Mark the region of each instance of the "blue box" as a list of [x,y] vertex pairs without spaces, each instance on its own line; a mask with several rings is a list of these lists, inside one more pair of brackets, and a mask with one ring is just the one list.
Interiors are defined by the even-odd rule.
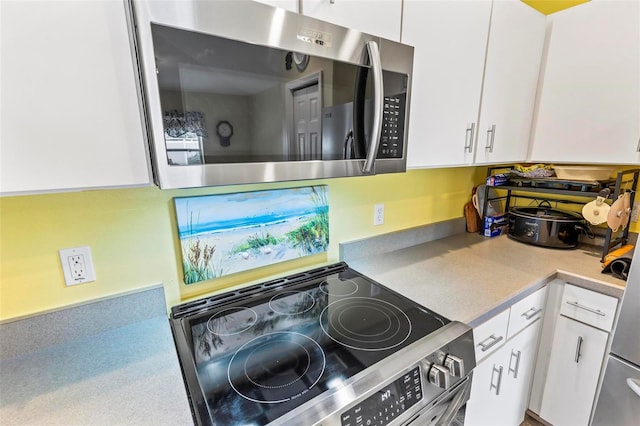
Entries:
[[492,216],[485,216],[483,222],[483,235],[486,237],[493,237],[501,235],[507,233],[508,221],[505,213],[500,215]]
[[508,182],[509,178],[509,174],[495,174],[497,175],[493,175],[486,178],[486,185],[489,186],[495,186],[506,185]]

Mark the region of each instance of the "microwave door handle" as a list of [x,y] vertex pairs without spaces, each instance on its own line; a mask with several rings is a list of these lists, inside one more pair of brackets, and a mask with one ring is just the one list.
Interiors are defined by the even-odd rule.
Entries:
[[349,130],[349,131],[346,136],[344,143],[343,150],[343,159],[350,159],[352,158],[353,146],[353,130]]
[[362,171],[365,174],[371,174],[377,154],[382,130],[384,93],[383,76],[378,44],[374,41],[368,41],[366,45],[370,64],[373,75],[373,115],[372,130],[370,134],[370,138],[371,142],[369,148]]

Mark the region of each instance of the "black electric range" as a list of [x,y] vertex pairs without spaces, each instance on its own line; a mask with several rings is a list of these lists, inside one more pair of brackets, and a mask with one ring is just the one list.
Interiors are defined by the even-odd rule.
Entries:
[[[405,420],[427,405],[432,405],[460,379],[467,378],[475,363],[471,330],[463,324],[452,322],[353,270],[344,263],[331,265],[173,307],[170,322],[196,424],[214,425],[323,424],[359,425],[368,423],[384,425]],[[392,402],[393,414],[383,416],[382,408],[386,408]],[[438,333],[445,336],[427,338]]]

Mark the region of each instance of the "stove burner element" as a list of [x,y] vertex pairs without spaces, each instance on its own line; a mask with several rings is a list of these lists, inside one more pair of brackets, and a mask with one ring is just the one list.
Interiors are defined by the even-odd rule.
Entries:
[[326,365],[326,360],[323,349],[316,341],[305,335],[295,332],[273,332],[258,337],[246,343],[236,351],[229,362],[227,373],[229,382],[235,391],[244,398],[254,402],[265,403],[280,403],[294,399],[307,392],[316,385],[322,376]]
[[328,295],[335,296],[348,296],[353,294],[357,292],[358,286],[356,282],[350,279],[343,279],[335,277],[330,277],[321,283],[319,287],[322,292]]
[[339,300],[329,304],[321,313],[320,324],[325,334],[335,341],[350,348],[368,351],[386,350],[401,345],[411,334],[411,321],[405,313],[394,305],[383,300],[366,297],[353,297]]
[[221,310],[212,315],[207,322],[207,330],[213,334],[220,336],[229,336],[241,333],[249,329],[255,325],[257,320],[257,313],[252,309],[245,307],[233,307]]
[[275,312],[287,315],[292,315],[301,314],[308,311],[314,307],[315,300],[309,293],[293,291],[284,291],[272,297],[269,302],[269,307]]

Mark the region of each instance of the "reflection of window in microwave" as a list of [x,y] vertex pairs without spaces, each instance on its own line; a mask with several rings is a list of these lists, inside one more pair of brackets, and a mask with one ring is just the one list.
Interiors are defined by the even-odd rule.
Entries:
[[165,135],[165,139],[167,151],[167,156],[168,164],[173,165],[179,165],[204,164],[204,154],[202,148],[202,138],[194,134],[188,134],[178,137],[170,137]]

